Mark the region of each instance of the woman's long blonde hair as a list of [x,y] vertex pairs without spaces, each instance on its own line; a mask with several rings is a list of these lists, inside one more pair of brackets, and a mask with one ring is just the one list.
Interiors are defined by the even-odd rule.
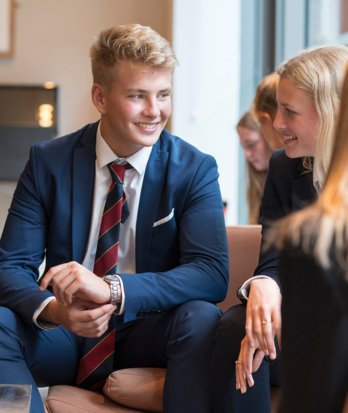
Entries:
[[278,67],[277,72],[281,79],[285,78],[308,95],[313,101],[319,118],[320,126],[320,134],[317,139],[314,157],[313,173],[319,181],[319,186],[322,187],[327,173],[331,157],[335,130],[335,125],[339,108],[341,88],[344,77],[345,65],[348,59],[348,47],[341,45],[333,45],[307,49],[284,63]]
[[[307,252],[312,251],[319,263],[325,267],[330,266],[330,252],[334,251],[336,258],[344,270],[348,282],[348,66],[346,66],[346,74],[341,96],[340,112],[334,142],[331,161],[323,189],[316,202],[312,205],[299,212],[290,215],[276,224],[272,237],[280,248],[284,246],[284,241],[289,241],[293,245],[302,247]],[[291,233],[288,232],[291,227]]]

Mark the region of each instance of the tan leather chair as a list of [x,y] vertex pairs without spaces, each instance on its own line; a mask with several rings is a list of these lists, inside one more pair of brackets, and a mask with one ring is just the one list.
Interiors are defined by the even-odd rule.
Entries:
[[218,305],[224,312],[233,305],[240,304],[240,301],[237,296],[236,293],[238,289],[246,279],[250,278],[253,274],[258,262],[261,239],[261,225],[239,225],[235,226],[227,226],[227,235],[229,255],[229,272],[230,276],[228,292],[225,299]]
[[104,389],[105,394],[101,394],[71,386],[61,385],[53,386],[49,390],[45,405],[46,412],[51,413],[130,413],[163,412],[163,388],[166,369],[152,368],[126,369],[115,372],[110,375]]

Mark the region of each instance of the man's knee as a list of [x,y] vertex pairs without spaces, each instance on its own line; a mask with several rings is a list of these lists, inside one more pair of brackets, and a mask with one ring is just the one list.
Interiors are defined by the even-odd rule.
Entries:
[[245,315],[246,313],[244,305],[238,305],[230,308],[223,314],[219,323],[216,329],[215,341],[219,342],[223,342],[227,347],[232,348],[232,347],[239,351],[240,343],[245,335]]
[[15,313],[10,309],[6,307],[0,307],[0,346],[3,351],[7,351],[18,350],[18,344],[20,337],[20,329],[21,321]]
[[221,314],[221,310],[215,305],[211,303],[199,300],[193,300],[180,305],[175,312],[175,324],[179,323],[182,327],[178,329],[176,328],[173,330],[179,331],[181,330],[183,334],[188,334],[192,337],[196,337],[201,340],[205,336],[213,335],[218,324]]
[[208,322],[218,322],[221,316],[221,311],[216,305],[209,302],[204,301],[200,300],[193,300],[185,303],[176,308],[179,315],[181,315],[185,318],[192,318],[195,320],[204,320]]
[[9,308],[0,306],[0,328],[6,330],[13,329],[14,327],[17,323],[17,317],[15,313],[10,309]]

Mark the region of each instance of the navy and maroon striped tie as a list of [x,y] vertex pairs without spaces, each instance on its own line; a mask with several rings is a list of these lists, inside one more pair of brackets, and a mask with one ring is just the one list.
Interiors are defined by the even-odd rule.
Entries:
[[[99,276],[102,277],[108,274],[115,274],[117,270],[118,251],[119,241],[120,226],[127,218],[129,214],[126,196],[123,190],[124,173],[128,166],[113,162],[108,165],[112,177],[112,181],[106,201],[100,228],[96,254],[94,268],[94,273]],[[108,329],[100,338],[88,338],[84,340],[83,348],[76,381],[78,386],[97,390],[101,389],[107,377],[113,371],[113,365],[115,341],[115,331],[113,318],[111,318]]]

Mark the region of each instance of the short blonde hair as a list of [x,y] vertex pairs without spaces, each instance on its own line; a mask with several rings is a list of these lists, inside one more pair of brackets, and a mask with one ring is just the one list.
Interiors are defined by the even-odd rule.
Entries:
[[277,69],[280,79],[285,78],[308,95],[313,100],[320,123],[320,134],[317,140],[314,157],[314,163],[313,167],[314,173],[318,178],[320,187],[322,187],[327,172],[331,157],[337,115],[339,107],[341,88],[344,77],[345,65],[348,59],[348,47],[341,45],[332,45],[307,49],[281,65]]
[[112,73],[114,68],[121,62],[140,63],[155,67],[169,68],[173,71],[177,64],[177,60],[173,50],[168,41],[161,36],[152,28],[138,24],[129,24],[127,25],[119,25],[108,29],[101,32],[95,42],[91,47],[90,51],[93,79],[94,82],[106,86],[112,81]]

